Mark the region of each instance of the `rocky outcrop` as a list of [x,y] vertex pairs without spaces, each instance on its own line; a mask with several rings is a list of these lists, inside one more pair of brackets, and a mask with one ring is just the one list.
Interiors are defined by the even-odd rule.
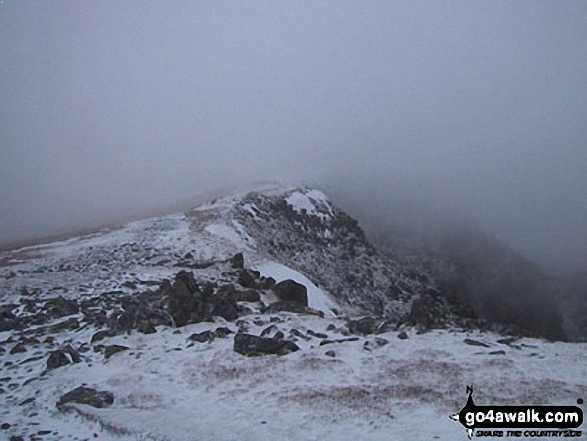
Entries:
[[273,354],[280,355],[285,355],[299,350],[299,347],[293,342],[277,338],[260,337],[244,333],[240,333],[235,336],[233,350],[238,353],[249,357],[256,356]]

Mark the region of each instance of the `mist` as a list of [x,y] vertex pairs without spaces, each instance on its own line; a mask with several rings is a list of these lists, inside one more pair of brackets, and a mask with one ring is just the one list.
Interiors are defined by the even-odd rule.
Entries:
[[299,182],[326,188],[336,203],[347,208],[366,226],[394,217],[409,225],[426,216],[471,217],[496,237],[545,267],[573,271],[587,268],[587,79],[587,5],[583,1],[455,2],[270,2],[112,1],[94,2],[5,0],[0,8],[0,241],[4,246],[173,209],[186,208],[206,192],[262,180]]

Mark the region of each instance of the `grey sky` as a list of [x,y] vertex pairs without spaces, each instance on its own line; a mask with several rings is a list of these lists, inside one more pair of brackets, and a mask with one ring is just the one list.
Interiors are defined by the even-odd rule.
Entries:
[[495,1],[276,2],[270,1],[199,2],[191,1],[5,1],[0,10],[0,242],[4,243],[88,226],[184,204],[202,192],[219,186],[264,179],[282,179],[337,183],[341,194],[377,194],[371,205],[381,204],[388,192],[473,213],[488,229],[536,259],[559,264],[587,265],[587,49],[587,2]]

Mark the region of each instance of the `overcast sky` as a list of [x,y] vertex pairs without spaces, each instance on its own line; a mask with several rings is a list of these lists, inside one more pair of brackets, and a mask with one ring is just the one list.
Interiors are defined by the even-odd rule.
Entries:
[[0,8],[0,238],[1,244],[89,226],[187,203],[200,193],[216,187],[264,179],[282,179],[338,185],[339,193],[366,197],[376,193],[373,208],[391,193],[469,212],[494,233],[534,258],[553,263],[587,267],[587,1],[574,1],[258,1],[52,1],[4,0]]

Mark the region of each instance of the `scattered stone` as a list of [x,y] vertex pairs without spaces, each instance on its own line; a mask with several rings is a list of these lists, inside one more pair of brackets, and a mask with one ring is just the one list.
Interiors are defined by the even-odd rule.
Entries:
[[270,334],[273,330],[277,330],[277,327],[274,325],[270,325],[270,326],[266,328],[261,332],[261,336],[263,337]]
[[485,343],[475,340],[467,338],[462,341],[466,344],[474,346],[479,346],[481,347],[490,348],[491,346]]
[[213,332],[212,332],[208,330],[200,333],[195,333],[189,336],[188,339],[192,341],[204,343],[205,342],[211,342],[213,341],[215,336]]
[[326,329],[328,331],[332,331],[336,329],[336,326],[333,324],[329,324]]
[[11,426],[11,424],[7,423],[3,423],[0,427],[1,429],[6,430],[10,428]]
[[324,340],[320,342],[320,346],[329,345],[327,344],[341,343],[348,342],[357,341],[360,339],[357,337],[350,337],[348,338],[332,340]]
[[401,331],[397,336],[397,338],[398,338],[402,340],[408,339],[408,335],[405,331]]
[[497,351],[493,351],[489,352],[489,355],[504,355],[507,353],[503,350],[495,350]]
[[109,331],[103,330],[94,333],[91,339],[91,343],[94,343],[102,340],[108,336],[109,336]]
[[100,391],[90,388],[81,386],[61,396],[56,405],[59,408],[65,404],[70,403],[75,403],[84,404],[98,408],[101,408],[109,406],[114,402],[114,397],[112,393],[107,391]]
[[272,354],[283,355],[299,350],[299,347],[295,343],[281,339],[260,337],[249,334],[240,333],[235,336],[233,349],[236,352],[246,356],[256,356]]
[[328,338],[328,335],[322,333],[318,333],[308,329],[307,334],[308,335],[318,338],[324,339]]
[[60,349],[61,350],[52,351],[49,356],[47,360],[46,365],[47,370],[52,370],[70,364],[71,362],[64,351]]
[[35,397],[31,397],[22,401],[19,405],[19,406],[23,406],[31,403],[35,401]]
[[111,356],[115,354],[129,349],[128,347],[120,345],[114,344],[115,345],[110,345],[105,347],[105,359],[107,359],[111,357]]
[[497,343],[506,345],[510,345],[516,341],[518,339],[514,337],[510,337],[512,338],[506,338],[497,340]]
[[229,335],[233,333],[233,331],[226,327],[218,327],[214,332],[214,336],[218,338],[225,338]]
[[25,346],[22,342],[18,342],[10,351],[10,354],[14,354],[27,352],[27,350]]
[[305,285],[298,283],[291,279],[288,279],[283,281],[276,284],[273,288],[273,290],[277,296],[278,299],[285,302],[294,302],[307,307],[308,305],[307,289]]
[[335,351],[331,350],[330,350],[326,352],[325,351],[325,355],[329,357],[333,357],[333,359],[336,355]]

